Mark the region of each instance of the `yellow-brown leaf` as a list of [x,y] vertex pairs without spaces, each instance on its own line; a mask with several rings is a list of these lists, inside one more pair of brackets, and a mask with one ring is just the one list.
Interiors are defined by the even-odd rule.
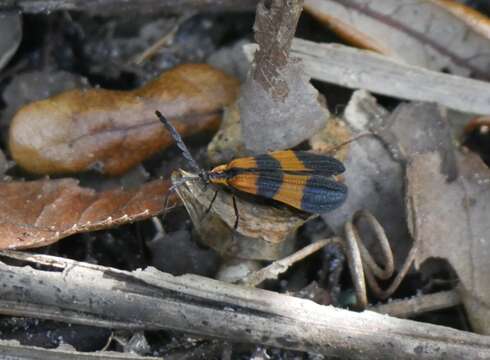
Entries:
[[117,175],[123,173],[143,160],[172,144],[173,140],[155,116],[155,110],[159,110],[169,118],[184,137],[205,130],[215,130],[219,125],[223,107],[233,102],[238,94],[238,80],[204,64],[180,65],[165,73],[155,80],[134,91],[116,91],[100,89],[68,91],[41,101],[34,102],[21,108],[13,119],[9,135],[9,144],[12,157],[22,167],[28,171],[40,174],[75,173],[95,169],[109,175]]

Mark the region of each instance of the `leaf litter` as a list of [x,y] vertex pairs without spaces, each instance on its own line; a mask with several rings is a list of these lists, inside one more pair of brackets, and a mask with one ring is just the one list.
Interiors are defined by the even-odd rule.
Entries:
[[[351,190],[348,202],[338,212],[323,216],[335,233],[341,234],[346,223],[362,208],[372,211],[386,230],[395,252],[397,266],[402,263],[413,240],[417,249],[416,266],[420,267],[428,258],[446,258],[459,277],[461,294],[472,325],[476,331],[489,334],[487,274],[489,246],[485,240],[488,229],[486,197],[490,180],[488,170],[476,155],[455,148],[454,128],[449,128],[445,109],[436,105],[413,103],[399,105],[394,111],[385,110],[370,99],[347,108],[344,119],[329,117],[327,109],[303,74],[301,62],[287,60],[271,70],[272,89],[264,94],[264,82],[243,86],[241,95],[248,93],[248,99],[238,101],[238,80],[203,65],[184,65],[168,72],[166,76],[187,67],[193,75],[152,88],[151,84],[134,91],[119,92],[97,89],[71,91],[73,103],[65,93],[27,106],[26,126],[20,132],[24,138],[40,139],[40,148],[18,151],[18,118],[11,128],[11,152],[7,154],[26,170],[40,174],[74,174],[95,170],[107,175],[120,176],[172,143],[153,118],[153,111],[159,109],[172,119],[183,136],[218,130],[224,106],[225,119],[217,136],[208,146],[208,161],[219,163],[256,151],[301,145],[322,153],[363,131],[371,131],[375,135],[361,138],[340,150],[348,169],[344,180]],[[75,178],[48,179],[21,181],[18,176],[19,168],[7,160],[5,170],[14,180],[0,183],[0,248],[25,248],[45,246],[72,234],[116,227],[122,224],[155,217],[163,212],[163,200],[169,190],[169,180],[156,180],[133,188],[99,191],[80,186]],[[446,1],[428,3],[388,1],[359,10],[360,0],[345,2],[339,14],[331,11],[340,9],[340,2],[307,0],[306,5],[312,15],[327,21],[335,29],[345,33],[346,25],[358,45],[377,50],[405,62],[434,69],[479,77],[488,70],[488,63],[482,55],[488,49],[483,20],[474,28],[476,14],[470,13],[468,20],[453,16],[459,9],[436,8]],[[156,237],[145,244],[155,255],[152,264],[164,268],[195,271],[211,276],[216,263],[178,267],[179,259],[192,262],[192,257],[207,256],[214,251],[228,258],[224,263],[250,264],[249,271],[258,270],[257,260],[279,260],[294,251],[296,241],[302,238],[300,227],[306,219],[287,209],[256,203],[256,199],[239,199],[240,223],[235,235],[231,229],[235,219],[231,195],[225,192],[218,193],[215,205],[207,215],[206,209],[214,194],[214,189],[203,189],[197,182],[188,182],[178,189],[202,242],[214,250],[193,248],[194,236],[186,222],[171,213]],[[321,288],[322,298],[334,296],[304,274],[310,273],[299,265],[284,277],[304,289]],[[67,112],[50,125],[36,124],[46,111],[42,106],[51,102],[58,108],[66,107]],[[233,62],[241,64],[238,72],[243,78],[246,67],[242,54],[223,66],[233,69]],[[144,124],[154,121],[150,131],[144,134],[133,131],[132,126]],[[67,144],[87,135],[91,142],[71,149]],[[437,30],[445,25],[454,29],[452,39]],[[88,94],[91,99],[81,111],[75,105]],[[422,9],[430,9],[411,24],[404,24]],[[120,127],[124,130],[113,137],[98,136]],[[6,125],[21,101],[1,121]],[[293,95],[297,101],[278,101],[286,94]],[[395,31],[386,31],[390,21],[399,25]],[[49,133],[57,132],[58,140],[49,140]],[[461,42],[463,32],[469,37],[467,43]],[[90,128],[90,121],[94,121],[102,127]],[[38,130],[30,133],[24,129],[36,126]],[[99,103],[101,112],[91,112]],[[254,69],[263,70],[258,60]],[[178,199],[171,193],[171,205]],[[367,239],[367,248],[375,246]],[[45,97],[31,96],[33,101]],[[60,91],[66,90],[60,80]],[[270,94],[273,101],[264,101]],[[279,112],[283,118],[276,122]],[[230,261],[231,256],[242,258]]]
[[[163,199],[167,193],[169,185],[168,181],[162,181],[158,180],[147,183],[137,189],[131,190],[116,189],[98,193],[91,189],[79,187],[77,179],[46,179],[34,181],[20,181],[0,182],[0,234],[0,249],[16,249],[46,246],[72,234],[110,228],[136,221],[147,219],[160,214],[163,210]],[[171,198],[170,205],[174,202],[175,198]]]

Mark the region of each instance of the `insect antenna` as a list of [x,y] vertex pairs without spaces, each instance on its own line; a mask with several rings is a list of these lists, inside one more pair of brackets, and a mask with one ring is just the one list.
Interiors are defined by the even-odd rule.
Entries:
[[175,141],[177,146],[181,151],[184,157],[188,162],[193,171],[197,172],[202,178],[204,175],[204,179],[206,179],[205,172],[198,164],[191,154],[180,135],[173,125],[161,113],[157,110],[155,113],[159,119],[163,124],[167,130],[168,130]]
[[366,136],[375,136],[375,134],[371,132],[363,132],[343,142],[332,147],[325,151],[328,153],[336,152],[339,149],[349,144],[350,143],[357,141],[357,140]]

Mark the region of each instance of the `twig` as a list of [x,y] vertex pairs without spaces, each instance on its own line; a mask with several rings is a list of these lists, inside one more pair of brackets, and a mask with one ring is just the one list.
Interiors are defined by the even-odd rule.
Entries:
[[386,303],[369,307],[368,308],[369,310],[384,314],[403,318],[410,317],[423,313],[438,310],[449,308],[461,304],[461,299],[457,290],[450,290],[448,291],[443,291],[433,294],[419,295],[408,299],[396,300]]
[[293,147],[310,137],[317,131],[325,127],[325,122],[329,114],[325,107],[319,103],[317,90],[312,87],[300,61],[289,56],[298,20],[302,10],[303,0],[277,0],[265,1],[258,3],[254,28],[255,32],[255,39],[259,47],[255,55],[252,67],[247,79],[241,90],[239,102],[240,114],[240,125],[245,146],[249,151],[262,152]]
[[223,356],[223,351],[226,349],[231,348],[230,344],[225,343],[221,341],[212,340],[212,341],[207,340],[199,342],[191,347],[186,346],[186,348],[181,350],[175,350],[167,354],[162,358],[165,360],[192,360],[213,359],[217,359],[226,360],[227,358]]
[[299,39],[294,39],[291,53],[303,59],[306,68],[306,72],[316,79],[338,84],[350,88],[361,88],[377,93],[412,100],[416,100],[439,103],[453,109],[462,111],[485,114],[490,113],[490,83],[448,74],[427,70],[423,68],[400,63],[378,54],[364,50],[360,50],[341,45],[327,44],[320,44]]
[[27,266],[17,267],[0,263],[0,297],[3,304],[10,302],[10,308],[0,307],[0,313],[11,314],[13,310],[20,316],[19,308],[38,307],[38,314],[28,314],[40,318],[58,309],[60,321],[64,312],[76,314],[80,324],[87,318],[92,321],[97,318],[107,323],[122,324],[131,324],[133,328],[146,329],[168,329],[237,342],[244,342],[317,353],[329,356],[343,356],[351,359],[382,358],[392,358],[392,354],[397,354],[397,359],[434,359],[443,357],[447,359],[490,359],[490,338],[439,326],[394,318],[369,311],[357,313],[328,306],[321,306],[311,301],[259,289],[233,285],[202,277],[190,275],[176,277],[151,268],[130,272],[54,257],[16,253],[15,257],[54,265],[64,271],[37,270]]
[[114,331],[112,331],[109,337],[106,342],[106,343],[100,351],[107,351],[107,350],[111,344],[115,337],[114,335]]
[[141,65],[145,61],[152,57],[163,47],[171,43],[175,37],[180,27],[184,22],[188,20],[196,14],[195,12],[189,12],[179,17],[179,18],[169,31],[157,41],[152,45],[134,58],[131,62],[137,65]]
[[278,275],[286,271],[297,262],[302,260],[306,257],[316,252],[329,244],[336,243],[340,243],[343,239],[336,237],[324,239],[315,242],[282,259],[278,260],[263,268],[250,274],[241,281],[244,285],[255,287],[267,279],[276,279]]
[[22,345],[19,344],[15,341],[0,340],[0,355],[1,359],[24,360],[40,359],[47,360],[128,360],[161,360],[161,357],[144,357],[136,354],[106,351],[87,353],[89,352],[79,352],[74,350],[58,349],[47,349],[38,347]]
[[276,98],[281,99],[287,96],[289,86],[281,73],[288,63],[291,44],[294,36],[303,5],[303,0],[292,0],[288,1],[276,0],[272,0],[266,5],[267,1],[260,2],[257,8],[255,24],[255,39],[259,46],[254,59],[255,66],[252,71],[252,79],[258,83],[271,95]]
[[[400,63],[372,52],[336,44],[317,43],[295,38],[292,44],[291,55],[301,58],[305,66],[305,72],[315,79],[355,89],[365,89],[376,93],[404,99],[439,103],[449,108],[465,112],[484,114],[490,114],[490,83],[448,74],[427,70],[423,68]],[[254,45],[245,45],[245,51],[250,60],[253,56]]]
[[65,10],[74,11],[82,11],[100,15],[108,15],[116,13],[128,12],[147,13],[153,13],[157,11],[178,12],[185,12],[191,9],[201,11],[211,11],[215,12],[226,11],[236,11],[253,10],[259,0],[242,0],[238,1],[234,0],[141,0],[137,1],[117,0],[106,0],[102,1],[98,0],[18,0],[13,2],[7,1],[0,4],[0,12],[7,11],[12,11],[13,7],[17,8],[24,13],[49,13],[55,11]]

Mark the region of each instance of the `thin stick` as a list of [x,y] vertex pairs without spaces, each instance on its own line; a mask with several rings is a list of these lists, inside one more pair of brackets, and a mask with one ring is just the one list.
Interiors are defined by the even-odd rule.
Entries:
[[242,280],[243,284],[253,287],[257,286],[264,281],[268,279],[276,279],[278,275],[288,270],[291,266],[323,248],[324,247],[329,244],[336,243],[341,243],[342,239],[338,237],[331,237],[333,238],[324,239],[317,241],[282,259],[278,260],[263,268],[250,274]]
[[[350,88],[361,88],[377,93],[404,99],[436,102],[456,110],[485,114],[490,113],[490,83],[429,70],[420,67],[403,64],[381,55],[368,51],[335,44],[321,44],[299,39],[294,39],[292,47],[292,55],[300,57],[305,65],[305,71],[315,79],[337,84]],[[355,76],[351,74],[362,74],[362,76]]]
[[6,340],[0,340],[0,353],[2,359],[29,360],[35,359],[52,360],[126,360],[161,360],[161,357],[152,357],[142,356],[132,353],[125,353],[109,351],[85,352],[79,352],[74,350],[70,350],[66,347],[57,349],[48,349],[39,347],[22,345],[14,341]]
[[438,310],[444,309],[459,305],[461,304],[461,298],[457,290],[451,290],[447,291],[442,291],[437,293],[420,295],[408,299],[396,300],[382,304],[368,307],[368,310],[374,311],[380,313],[403,318],[410,317],[423,313]]
[[163,47],[171,43],[175,37],[180,27],[184,22],[188,20],[196,14],[195,12],[189,12],[191,13],[184,14],[180,17],[172,27],[170,31],[148,48],[134,58],[132,62],[137,65],[141,65],[145,61],[152,57]]

